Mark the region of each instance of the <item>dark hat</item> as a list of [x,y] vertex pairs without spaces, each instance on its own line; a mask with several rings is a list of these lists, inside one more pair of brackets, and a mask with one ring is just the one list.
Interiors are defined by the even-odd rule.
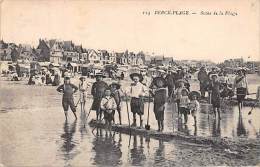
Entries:
[[153,81],[154,85],[158,87],[158,82],[161,82],[159,81],[163,82],[163,87],[166,87],[166,82],[164,78],[162,77],[157,77],[153,78]]
[[176,81],[179,85],[180,82],[187,83],[187,81],[183,79],[179,79]]
[[142,82],[143,80],[143,76],[141,74],[137,73],[133,73],[129,75],[131,76],[130,77],[132,81],[134,77],[139,77],[139,81]]
[[64,80],[70,80],[70,78],[71,77],[68,76],[64,77]]
[[87,79],[83,76],[82,76],[79,78],[81,81]]
[[214,78],[212,77],[214,76],[218,77],[218,74],[212,73],[214,74],[210,74],[210,78]]
[[182,92],[180,93],[185,92],[189,95],[189,91],[185,88],[186,89],[182,89],[181,91]]
[[196,91],[193,91],[189,93],[189,97],[191,100],[192,96],[196,96],[199,100],[201,96],[200,92]]
[[241,68],[237,70],[237,72],[241,72],[246,73],[246,70],[243,68]]
[[109,85],[110,88],[115,87],[117,88],[115,89],[120,89],[121,85],[118,83],[114,82]]

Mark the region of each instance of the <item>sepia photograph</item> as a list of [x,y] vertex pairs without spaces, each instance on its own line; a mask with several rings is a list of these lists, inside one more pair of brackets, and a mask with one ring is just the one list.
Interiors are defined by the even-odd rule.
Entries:
[[90,167],[139,166],[143,167],[158,166],[260,166],[260,0],[163,0],[0,0],[0,167]]

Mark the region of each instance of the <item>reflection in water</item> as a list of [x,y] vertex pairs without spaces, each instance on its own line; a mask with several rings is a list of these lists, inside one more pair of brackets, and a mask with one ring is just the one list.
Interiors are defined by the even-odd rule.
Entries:
[[212,127],[212,136],[215,137],[220,137],[221,135],[220,120],[221,119],[214,119]]
[[64,155],[65,160],[69,160],[73,158],[74,157],[72,153],[71,155],[71,152],[74,148],[76,145],[76,144],[73,140],[74,133],[76,132],[76,121],[77,123],[76,119],[70,126],[69,123],[68,124],[67,120],[65,120],[63,130],[64,128],[64,132],[61,136],[61,138],[62,138],[64,142],[62,146],[62,150],[65,154]]
[[165,148],[164,141],[160,139],[161,140],[158,140],[159,143],[157,149],[156,149],[154,157],[155,161],[155,165],[159,163],[161,163],[165,161]]
[[237,136],[246,136],[247,134],[243,121],[242,114],[240,110],[239,111],[239,115],[237,127]]
[[138,137],[140,138],[140,146],[137,145],[137,137],[135,134],[133,137],[133,147],[130,151],[131,159],[131,164],[134,165],[142,165],[142,164],[146,159],[146,157],[144,153],[143,140],[143,136]]
[[85,112],[81,112],[80,119],[81,121],[79,130],[80,132],[81,139],[83,140],[85,135],[87,134],[87,129],[86,122],[87,124],[86,120],[87,122],[86,117],[86,113]]
[[119,134],[119,138],[117,142],[115,140],[115,132],[111,132],[105,131],[105,135],[103,138],[103,130],[98,128],[96,130],[96,136],[93,142],[94,147],[92,149],[95,153],[94,161],[94,165],[109,166],[117,166],[122,164],[121,158],[122,156],[121,147],[121,143],[122,139],[121,138],[121,134]]
[[179,132],[183,132],[184,134],[189,135],[189,130],[187,124],[184,124],[181,118],[177,120],[179,121],[177,122],[178,124],[178,128],[177,128]]

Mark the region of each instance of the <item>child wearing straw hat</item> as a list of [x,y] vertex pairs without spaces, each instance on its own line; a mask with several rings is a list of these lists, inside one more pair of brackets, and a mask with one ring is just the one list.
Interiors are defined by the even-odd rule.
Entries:
[[160,77],[157,77],[153,79],[154,87],[155,85],[155,90],[154,92],[150,91],[150,92],[154,99],[154,111],[155,117],[157,121],[158,125],[158,131],[163,131],[164,127],[164,116],[165,104],[167,99],[166,94],[166,82],[164,78]]
[[[121,94],[120,90],[121,86],[119,83],[114,82],[109,85],[111,91],[111,95],[114,99],[116,103],[117,107],[118,117],[119,115],[119,121],[120,125],[122,124],[121,115]],[[113,118],[113,122],[115,123],[115,121]]]
[[191,114],[194,119],[194,126],[196,126],[197,122],[196,116],[198,111],[199,111],[200,107],[200,104],[198,100],[200,97],[200,93],[196,91],[192,91],[191,93],[190,91],[189,97],[191,100],[189,105],[190,111],[191,109]]
[[144,102],[143,98],[148,91],[146,86],[141,83],[143,81],[143,77],[141,74],[137,73],[133,73],[129,75],[131,76],[130,77],[133,82],[130,87],[126,92],[126,94],[129,94],[131,98],[130,104],[131,110],[131,111],[133,114],[133,122],[131,126],[136,126],[136,114],[138,114],[140,119],[140,127],[143,127],[143,123],[142,116],[144,113]]
[[190,102],[188,95],[189,95],[189,91],[186,89],[182,89],[181,92],[180,102],[179,106],[180,108],[180,112],[181,116],[184,115],[184,123],[186,124],[188,120],[188,114],[190,114],[189,104]]
[[90,85],[90,83],[89,85],[86,81],[86,78],[82,76],[78,79],[80,80],[79,86],[80,96],[80,101],[82,109],[84,109],[86,101],[87,91],[87,90]]
[[100,108],[103,112],[104,114],[105,123],[109,128],[110,130],[111,128],[112,122],[114,119],[114,114],[117,107],[115,100],[111,95],[111,90],[108,88],[107,88],[104,93],[104,97],[101,100]]
[[182,79],[178,79],[180,80],[176,80],[178,81],[176,82],[178,86],[176,90],[175,91],[175,95],[174,93],[176,104],[177,102],[178,116],[180,113],[180,100],[182,96],[182,90],[184,89],[188,91],[185,86],[186,81]]

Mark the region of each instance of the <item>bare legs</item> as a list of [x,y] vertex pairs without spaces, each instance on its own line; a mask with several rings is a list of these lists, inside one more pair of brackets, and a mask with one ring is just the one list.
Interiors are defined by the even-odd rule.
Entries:
[[[131,125],[132,127],[136,127],[136,113],[133,113],[133,123]],[[142,115],[139,115],[140,121],[140,128],[144,127],[143,126],[143,124]]]

